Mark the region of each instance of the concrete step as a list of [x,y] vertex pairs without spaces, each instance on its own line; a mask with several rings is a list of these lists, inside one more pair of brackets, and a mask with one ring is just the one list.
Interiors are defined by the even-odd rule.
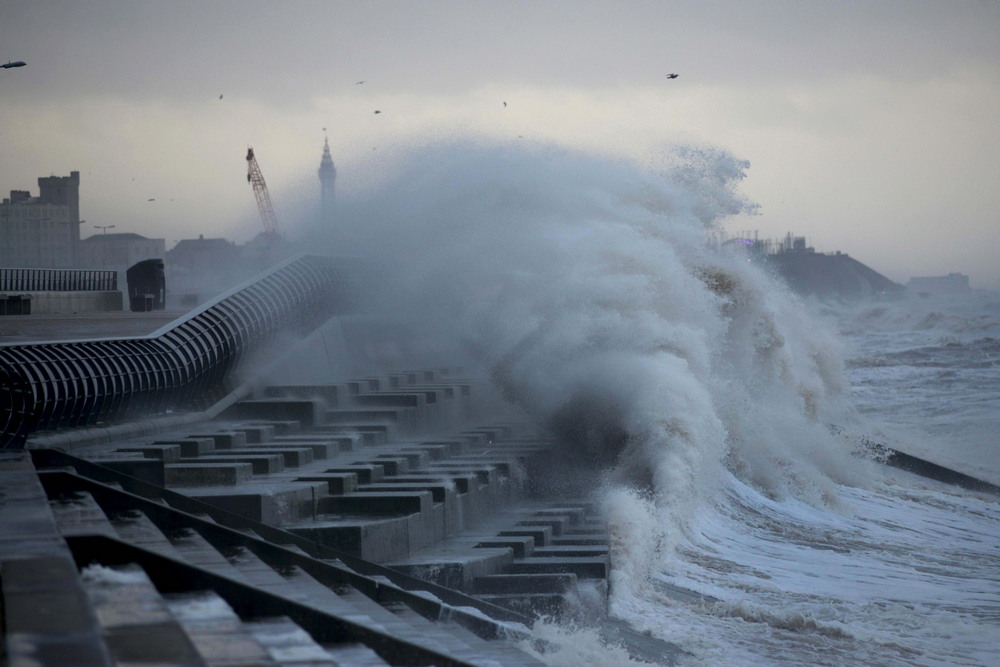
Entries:
[[250,463],[235,463],[188,463],[168,464],[164,465],[165,481],[165,486],[172,487],[225,486],[234,486],[250,480],[254,474]]
[[149,444],[147,445],[137,445],[119,448],[114,451],[129,453],[140,453],[146,458],[159,459],[166,463],[177,462],[181,456],[181,446],[174,444]]
[[270,398],[242,400],[229,408],[219,416],[225,419],[276,421],[300,423],[302,428],[307,429],[321,423],[321,417],[326,408],[324,401],[317,399],[306,399],[290,397],[276,397]]
[[203,659],[193,641],[168,608],[166,603],[144,572],[136,566],[114,568],[92,565],[83,569],[80,578],[90,604],[99,621],[107,649],[116,664],[127,664],[140,662],[178,665],[203,664]]
[[279,477],[274,479],[264,478],[242,483],[237,486],[192,487],[184,489],[185,495],[259,522],[279,526],[316,516],[318,501],[327,496],[327,484],[322,481],[293,481]]
[[531,557],[519,560],[511,564],[507,571],[511,574],[562,573],[575,573],[579,579],[607,579],[609,568],[609,560],[607,556],[592,556],[590,557]]
[[261,642],[247,624],[243,622],[227,603],[212,592],[166,596],[165,600],[166,606],[190,639],[203,663],[208,666],[253,665],[266,665],[277,664],[267,647]]
[[116,530],[102,509],[88,492],[76,492],[49,502],[49,506],[59,531],[63,535],[76,535],[99,534],[111,536],[116,536]]
[[512,574],[496,574],[476,578],[473,582],[471,591],[478,596],[483,595],[556,594],[563,594],[575,592],[577,588],[577,576],[573,573],[564,572],[560,573]]
[[320,516],[317,520],[286,525],[286,529],[322,545],[368,560],[379,563],[407,557],[409,553],[409,542],[410,522],[407,516],[391,517],[356,517]]
[[216,448],[215,442],[213,438],[191,438],[186,437],[173,440],[157,440],[152,443],[152,446],[176,446],[180,448],[180,456],[185,457],[195,457],[214,452]]
[[371,667],[377,667],[390,664],[381,659],[381,657],[365,645],[357,643],[347,643],[335,646],[324,645],[324,648],[333,659],[336,665],[346,666],[353,665]]
[[314,456],[314,447],[295,444],[277,443],[265,443],[267,444],[247,445],[237,447],[224,453],[229,454],[254,455],[273,455],[282,457],[284,467],[293,468],[305,466],[313,462]]
[[212,454],[189,458],[185,457],[181,458],[177,463],[237,463],[244,462],[250,464],[253,475],[263,475],[280,472],[284,469],[284,459],[279,455],[242,453],[246,450],[225,450],[226,454]]
[[320,514],[363,515],[387,516],[429,513],[433,500],[431,491],[400,491],[370,492],[359,491],[341,496],[330,496],[320,499],[319,510]]
[[180,556],[174,546],[159,528],[142,512],[132,510],[124,512],[120,512],[112,517],[112,524],[118,537],[132,544],[169,557],[179,558]]
[[476,548],[471,544],[447,543],[421,550],[403,559],[392,561],[387,565],[417,578],[432,582],[445,587],[463,591],[470,590],[476,578],[503,572],[514,561],[510,548]]
[[[306,665],[318,667],[335,667],[346,663],[337,662],[327,648],[316,643],[311,636],[286,616],[252,621],[245,624],[246,631],[266,652],[270,664],[289,665]],[[368,664],[379,665],[386,664],[373,652],[369,652],[376,658],[376,662],[356,664]]]

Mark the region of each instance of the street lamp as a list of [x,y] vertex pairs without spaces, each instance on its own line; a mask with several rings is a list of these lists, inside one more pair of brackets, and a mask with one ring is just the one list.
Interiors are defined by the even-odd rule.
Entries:
[[115,228],[117,226],[113,225],[106,225],[102,226],[98,225],[94,225],[95,228],[102,229],[103,231],[103,235],[106,235],[106,230],[111,228]]

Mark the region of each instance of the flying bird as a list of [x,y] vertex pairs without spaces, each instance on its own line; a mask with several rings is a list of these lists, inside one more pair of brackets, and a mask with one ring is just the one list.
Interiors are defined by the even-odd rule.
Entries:
[[378,114],[383,113],[379,110],[375,110],[374,113],[374,114]]
[[219,97],[220,100],[223,99],[223,94],[220,94]]
[[364,79],[359,81],[357,81],[355,85],[361,85],[365,83]]
[[507,106],[507,102],[505,101],[503,101],[503,105],[506,109]]
[[671,73],[666,75],[666,77],[669,79],[674,79],[678,78],[679,75],[675,73]]
[[3,69],[22,67],[27,65],[24,61],[15,61],[13,62],[9,62],[5,64],[0,65]]

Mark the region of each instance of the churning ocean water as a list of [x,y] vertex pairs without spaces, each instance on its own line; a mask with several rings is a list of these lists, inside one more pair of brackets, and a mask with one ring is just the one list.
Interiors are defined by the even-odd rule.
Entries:
[[[821,503],[776,495],[727,473],[714,497],[687,529],[681,542],[657,573],[616,601],[618,612],[655,636],[672,639],[692,652],[689,664],[990,665],[1000,660],[1000,497],[967,491],[887,469],[875,469],[864,484],[839,483]],[[979,292],[939,299],[909,299],[844,307],[836,313],[846,346],[846,376],[860,418],[853,422],[892,446],[997,484],[1000,474],[1000,293]],[[658,593],[657,581],[670,582],[711,597],[710,601],[683,604]]]
[[[726,217],[752,208],[735,189],[749,165],[719,150],[691,147],[666,151],[661,162],[643,167],[553,148],[453,142],[418,146],[378,169],[379,182],[340,201],[337,245],[378,258],[386,290],[368,296],[395,317],[406,319],[418,343],[408,353],[414,363],[455,363],[456,349],[561,444],[569,476],[582,476],[586,483],[565,484],[578,498],[582,488],[606,513],[611,539],[610,611],[642,633],[680,646],[682,665],[800,664],[915,665],[996,664],[1000,645],[1000,499],[923,479],[880,465],[863,445],[874,440],[995,483],[1000,482],[1000,300],[979,292],[962,302],[907,301],[836,307],[804,303],[748,256],[711,249],[704,240]],[[540,626],[553,643],[540,657],[551,664],[627,664],[623,650],[600,643],[584,623],[579,629]]]

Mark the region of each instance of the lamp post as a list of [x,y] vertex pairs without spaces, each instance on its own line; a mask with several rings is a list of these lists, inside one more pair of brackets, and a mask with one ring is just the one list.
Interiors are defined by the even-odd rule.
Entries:
[[106,230],[111,228],[115,228],[117,226],[113,225],[106,225],[102,226],[98,225],[94,225],[95,228],[102,229],[103,231],[103,235],[106,235]]

